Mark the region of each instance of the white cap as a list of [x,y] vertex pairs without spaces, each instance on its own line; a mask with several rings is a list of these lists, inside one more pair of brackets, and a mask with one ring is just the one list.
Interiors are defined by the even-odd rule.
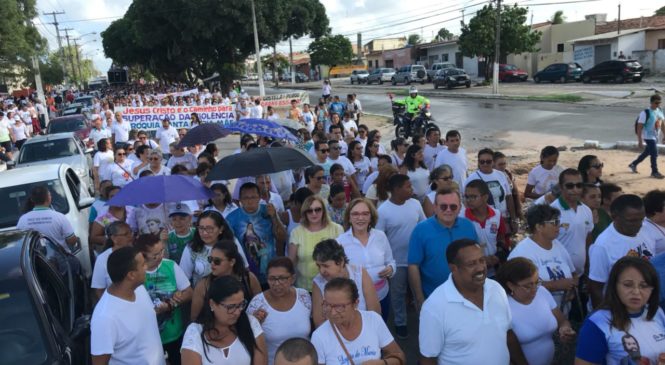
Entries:
[[169,217],[173,215],[184,215],[191,216],[192,214],[191,210],[188,205],[181,203],[176,203],[171,206],[169,210]]
[[410,95],[412,93],[418,93],[418,91],[416,87],[415,86],[411,86],[409,91]]

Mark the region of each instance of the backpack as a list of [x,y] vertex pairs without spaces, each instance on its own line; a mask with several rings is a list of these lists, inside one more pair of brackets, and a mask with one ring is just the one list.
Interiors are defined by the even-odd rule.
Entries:
[[[645,114],[645,127],[646,125],[646,124],[650,118],[650,111],[648,108],[644,110]],[[639,114],[634,123],[634,131],[637,136],[638,133],[638,128]]]

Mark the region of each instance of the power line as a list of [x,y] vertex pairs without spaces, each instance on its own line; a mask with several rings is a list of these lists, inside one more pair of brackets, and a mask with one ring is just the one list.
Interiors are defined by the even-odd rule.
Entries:
[[55,26],[56,32],[56,37],[59,49],[61,53],[61,60],[62,70],[64,78],[65,83],[67,83],[67,73],[65,63],[65,58],[64,49],[63,49],[60,35],[59,30],[59,24],[57,20],[57,15],[62,15],[66,13],[63,11],[56,12],[54,11],[49,13],[42,13],[45,15],[52,15],[54,20],[51,24]]

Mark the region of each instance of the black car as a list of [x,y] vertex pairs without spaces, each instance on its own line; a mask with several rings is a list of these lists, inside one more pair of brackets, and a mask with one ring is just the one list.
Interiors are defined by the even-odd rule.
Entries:
[[600,63],[590,69],[583,72],[582,77],[582,81],[585,83],[589,83],[596,80],[601,81],[612,81],[618,83],[622,83],[628,80],[631,80],[635,82],[640,82],[643,76],[643,68],[638,61],[631,60],[613,60]]
[[82,275],[77,259],[57,244],[36,232],[12,230],[0,233],[0,324],[0,365],[29,364],[89,364],[89,340],[90,316],[87,286]]
[[464,69],[454,68],[448,68],[437,71],[433,79],[434,88],[443,87],[450,89],[454,87],[463,86],[469,89],[471,85],[471,81]]
[[533,79],[535,83],[539,83],[545,81],[565,83],[572,80],[579,81],[582,73],[582,67],[578,64],[573,62],[571,63],[556,63],[548,65],[546,68],[534,74]]

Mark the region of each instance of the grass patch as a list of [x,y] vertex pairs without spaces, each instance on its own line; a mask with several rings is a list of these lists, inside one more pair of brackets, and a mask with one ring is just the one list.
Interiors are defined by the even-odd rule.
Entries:
[[574,103],[579,102],[584,100],[584,98],[578,95],[574,94],[552,94],[548,95],[529,96],[525,98],[520,98],[529,101],[540,101],[557,102]]

